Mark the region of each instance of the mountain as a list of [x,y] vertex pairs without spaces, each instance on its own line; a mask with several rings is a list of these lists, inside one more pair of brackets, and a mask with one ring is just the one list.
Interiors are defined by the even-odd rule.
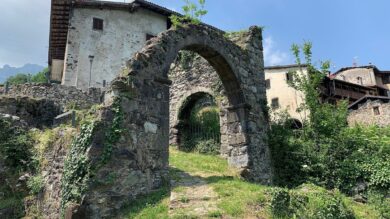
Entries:
[[0,66],[0,83],[2,83],[10,76],[16,75],[16,74],[20,73],[31,74],[35,74],[43,70],[46,67],[35,64],[25,64],[24,66],[20,67],[12,67],[9,65],[5,65],[1,68]]

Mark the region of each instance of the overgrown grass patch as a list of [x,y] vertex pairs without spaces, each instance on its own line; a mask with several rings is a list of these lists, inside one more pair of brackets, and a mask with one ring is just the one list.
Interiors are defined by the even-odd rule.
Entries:
[[220,157],[211,155],[206,155],[195,153],[188,153],[179,151],[171,146],[170,151],[170,165],[182,171],[187,172],[192,174],[215,175],[225,175],[230,176],[237,175],[237,172],[233,169],[229,168],[226,160]]

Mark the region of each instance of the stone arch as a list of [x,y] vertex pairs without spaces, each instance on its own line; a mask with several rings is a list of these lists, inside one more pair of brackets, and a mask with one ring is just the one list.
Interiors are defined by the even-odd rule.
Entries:
[[[234,42],[225,37],[223,33],[205,26],[189,26],[169,30],[148,41],[147,45],[128,62],[127,70],[112,82],[110,89],[106,94],[105,99],[106,108],[110,107],[116,97],[121,97],[121,106],[123,114],[123,129],[127,131],[122,134],[120,141],[112,147],[115,158],[95,175],[99,176],[113,170],[118,172],[116,180],[118,184],[107,190],[105,198],[101,199],[92,191],[89,196],[85,196],[84,203],[91,209],[99,209],[99,216],[109,206],[120,206],[128,200],[136,197],[141,194],[146,194],[160,187],[169,182],[168,158],[169,154],[169,87],[172,83],[168,77],[168,71],[179,51],[183,49],[196,52],[208,61],[214,68],[218,74],[224,87],[229,104],[225,112],[227,120],[226,127],[222,130],[221,143],[228,145],[227,156],[230,165],[241,170],[241,174],[248,179],[267,184],[271,183],[271,168],[270,155],[267,143],[266,96],[265,91],[261,28],[253,27],[238,40]],[[96,150],[90,150],[96,156],[102,144],[96,144]],[[104,115],[109,118],[109,114]]]
[[[171,29],[148,41],[147,45],[128,62],[128,74],[113,81],[112,86],[114,93],[125,93],[132,90],[136,97],[130,102],[145,108],[143,115],[146,121],[143,125],[144,133],[155,134],[159,141],[152,140],[146,144],[166,155],[163,164],[164,169],[168,167],[168,150],[169,140],[168,136],[169,124],[169,86],[172,82],[168,78],[168,72],[179,51],[184,49],[196,52],[210,63],[218,74],[224,87],[229,103],[227,111],[228,121],[224,136],[221,142],[229,144],[228,160],[230,165],[242,170],[243,175],[257,181],[270,181],[270,162],[268,148],[265,141],[267,124],[264,113],[265,96],[261,36],[261,30],[255,27],[251,28],[244,42],[240,42],[241,46],[226,38],[222,33],[203,26],[190,26],[183,28]],[[122,108],[129,108],[125,104]]]
[[[208,106],[215,106],[219,109],[221,108],[220,104],[216,101],[212,91],[206,88],[199,87],[186,92],[186,93],[177,104],[176,108],[178,108],[172,112],[171,111],[171,115],[174,114],[175,120],[170,119],[170,145],[176,145],[180,148],[182,148],[184,141],[184,137],[186,133],[188,134],[191,127],[189,122],[191,117],[191,113],[194,108],[199,101],[206,100],[212,100]],[[219,121],[218,126],[219,126],[218,133],[213,133],[213,138],[206,139],[208,140],[211,139],[217,141],[220,145],[220,132],[221,120],[223,120],[219,112],[217,116]]]
[[194,87],[190,90],[186,91],[180,99],[180,100],[177,101],[177,104],[175,104],[174,109],[169,109],[174,112],[170,115],[173,115],[173,119],[170,122],[174,124],[170,124],[171,126],[172,127],[178,124],[180,117],[180,108],[182,108],[186,101],[194,95],[198,93],[203,93],[212,96],[214,96],[213,91],[209,88],[202,87],[198,86],[199,87]]

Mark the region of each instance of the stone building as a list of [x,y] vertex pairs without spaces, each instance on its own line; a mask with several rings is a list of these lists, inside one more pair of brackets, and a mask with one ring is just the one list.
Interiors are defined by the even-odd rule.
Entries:
[[351,125],[359,124],[364,125],[371,125],[386,126],[390,125],[390,97],[372,96],[365,96],[352,104],[347,108],[349,109],[348,122]]
[[351,67],[342,68],[333,74],[332,77],[333,78],[351,83],[360,85],[376,89],[379,96],[390,96],[390,71],[383,71],[379,70],[376,66],[372,65],[367,66]]
[[75,86],[84,90],[90,87],[102,87],[113,80],[125,66],[125,62],[144,46],[146,41],[169,28],[170,24],[169,16],[176,13],[170,10],[143,0],[135,0],[130,3],[106,2],[107,1],[79,0],[75,1],[67,0],[52,0],[51,5],[49,56],[50,75],[52,81],[57,81],[66,86]]

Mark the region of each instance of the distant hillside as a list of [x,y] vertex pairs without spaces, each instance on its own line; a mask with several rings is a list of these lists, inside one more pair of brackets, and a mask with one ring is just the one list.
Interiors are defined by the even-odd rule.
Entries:
[[17,73],[34,74],[35,74],[43,70],[46,67],[34,64],[25,64],[24,66],[20,67],[12,67],[9,65],[5,65],[2,67],[0,67],[0,83],[2,83],[10,76],[16,75]]

